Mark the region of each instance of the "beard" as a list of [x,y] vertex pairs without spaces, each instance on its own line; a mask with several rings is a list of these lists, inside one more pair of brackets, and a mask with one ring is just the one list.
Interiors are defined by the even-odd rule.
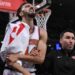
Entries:
[[31,18],[35,18],[36,14],[37,13],[31,12],[23,12],[23,16],[25,16]]
[[36,13],[27,13],[28,17],[33,18],[35,17]]

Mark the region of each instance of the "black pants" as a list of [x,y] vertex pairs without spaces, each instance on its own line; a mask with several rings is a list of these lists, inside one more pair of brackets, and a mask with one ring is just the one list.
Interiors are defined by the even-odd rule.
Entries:
[[0,75],[4,74],[3,73],[4,68],[5,64],[1,59],[0,57]]

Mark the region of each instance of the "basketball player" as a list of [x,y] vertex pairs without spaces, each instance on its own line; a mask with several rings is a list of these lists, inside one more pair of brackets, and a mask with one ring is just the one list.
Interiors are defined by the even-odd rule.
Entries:
[[[34,18],[36,14],[35,15],[35,10],[33,6],[32,5],[28,3],[25,3],[22,5],[21,6],[18,10],[17,13],[18,17],[19,15],[20,21],[18,21],[10,25],[15,29],[11,29],[13,30],[10,32],[15,32],[15,35],[14,33],[10,35],[9,41],[10,40],[5,47],[9,44],[13,43],[13,39],[14,41],[15,39],[14,46],[18,46],[16,47],[18,48],[11,52],[17,51],[15,50],[18,50],[17,53],[14,53],[8,54],[6,59],[8,63],[8,66],[6,70],[5,70],[6,72],[5,71],[4,75],[9,75],[9,74],[6,74],[7,71],[8,73],[8,70],[10,70],[10,74],[11,75],[20,75],[20,73],[11,73],[14,72],[14,69],[17,69],[18,71],[23,73],[24,74],[29,75],[28,71],[29,73],[30,71],[31,75],[35,75],[35,71],[36,71],[34,63],[35,64],[40,64],[44,62],[46,51],[47,34],[47,33],[44,29],[40,28],[39,28],[36,26],[34,26],[33,19]],[[17,61],[18,61],[18,60],[22,60],[22,65],[21,67],[19,62],[19,65]],[[25,26],[26,29],[24,29],[28,31],[26,31],[22,30]],[[13,44],[11,46],[12,50],[14,49]],[[24,32],[23,35],[19,35],[22,34],[21,30],[22,31]],[[12,71],[9,67],[10,65],[12,69],[13,67]],[[18,37],[16,39],[16,36],[20,36]],[[22,42],[20,45],[20,41]],[[17,26],[20,25],[19,27]],[[21,37],[23,38],[18,38]],[[22,50],[24,51],[19,51]],[[22,29],[20,29],[21,27]],[[26,43],[26,47],[25,45]],[[10,49],[9,47],[8,49]]]
[[[16,67],[16,68],[14,69],[17,69],[17,67],[18,66],[22,66],[22,62],[20,60],[16,61],[13,65],[13,63],[9,63],[8,59],[7,61],[6,58],[7,60],[6,55],[13,53],[15,54],[18,53],[25,53],[26,48],[27,49],[29,42],[29,26],[28,25],[23,23],[18,20],[18,21],[9,22],[8,27],[7,26],[6,31],[4,39],[2,45],[0,54],[3,61],[6,62],[5,67],[5,71],[4,69],[3,75],[10,75],[8,74],[13,75],[22,75],[23,72],[24,75],[30,75],[29,71],[28,73],[24,71],[27,71],[25,70],[21,73],[17,72],[18,71],[13,70],[13,73],[12,70],[11,64]],[[18,69],[21,69],[20,72],[22,71],[22,68],[21,67]],[[17,66],[16,66],[16,62],[18,65]]]

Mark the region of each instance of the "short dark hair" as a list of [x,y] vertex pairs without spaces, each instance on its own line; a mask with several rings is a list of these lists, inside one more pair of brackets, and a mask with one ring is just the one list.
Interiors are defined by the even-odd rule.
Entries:
[[17,10],[17,14],[15,14],[19,17],[20,21],[22,19],[20,15],[19,14],[21,11],[22,6],[28,3],[26,2],[22,4]]
[[75,36],[75,31],[73,29],[67,28],[69,29],[66,29],[62,32],[60,34],[60,38],[62,38],[65,32],[70,32],[74,34],[74,38]]

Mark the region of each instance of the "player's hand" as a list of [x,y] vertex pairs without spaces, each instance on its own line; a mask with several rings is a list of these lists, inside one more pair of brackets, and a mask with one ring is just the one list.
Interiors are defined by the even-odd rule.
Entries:
[[7,54],[6,60],[12,62],[16,62],[18,59],[17,54],[9,54],[8,56]]
[[39,55],[39,51],[41,50],[33,49],[30,53],[30,55],[34,56],[38,56]]

